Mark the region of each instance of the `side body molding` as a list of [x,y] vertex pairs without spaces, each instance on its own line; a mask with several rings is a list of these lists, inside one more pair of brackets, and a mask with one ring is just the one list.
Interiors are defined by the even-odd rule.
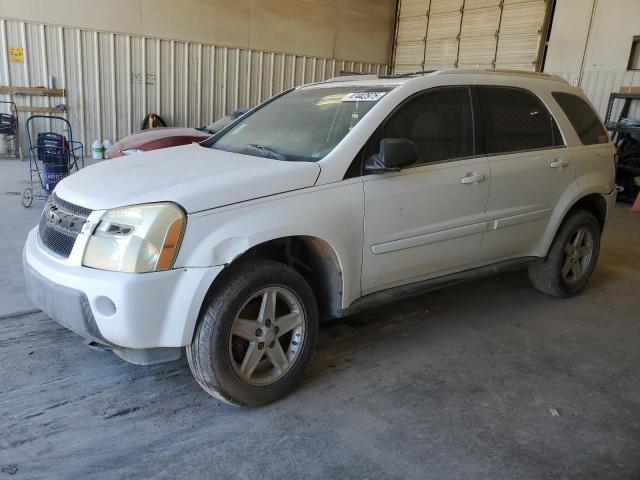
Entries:
[[487,222],[481,222],[473,224],[458,227],[435,231],[407,238],[400,239],[373,245],[371,248],[373,254],[377,255],[429,244],[440,242],[452,239],[485,232],[487,228]]

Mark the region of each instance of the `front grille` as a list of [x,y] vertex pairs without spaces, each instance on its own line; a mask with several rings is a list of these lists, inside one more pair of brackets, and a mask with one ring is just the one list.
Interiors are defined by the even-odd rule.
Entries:
[[66,212],[77,216],[86,219],[92,212],[92,210],[71,203],[59,198],[55,193],[52,195],[54,204],[60,209]]
[[59,198],[55,194],[50,196],[45,205],[39,225],[39,236],[43,245],[53,252],[65,258],[68,258],[73,248],[76,239],[91,212],[91,210],[70,203]]

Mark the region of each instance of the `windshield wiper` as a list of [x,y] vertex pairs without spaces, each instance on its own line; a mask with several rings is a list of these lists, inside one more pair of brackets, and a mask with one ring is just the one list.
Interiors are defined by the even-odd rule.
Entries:
[[245,147],[261,153],[261,156],[274,159],[281,160],[285,160],[288,158],[284,155],[259,144],[246,144]]

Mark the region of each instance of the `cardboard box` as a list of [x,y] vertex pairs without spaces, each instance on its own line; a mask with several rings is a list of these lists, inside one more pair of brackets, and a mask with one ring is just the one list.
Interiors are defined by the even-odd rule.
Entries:
[[624,94],[629,94],[627,93],[636,94],[640,94],[640,86],[621,86],[620,89],[619,93]]

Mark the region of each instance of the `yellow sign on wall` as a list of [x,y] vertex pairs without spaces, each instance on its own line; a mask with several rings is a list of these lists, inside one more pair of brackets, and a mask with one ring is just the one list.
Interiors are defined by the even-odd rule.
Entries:
[[9,58],[12,63],[23,63],[23,48],[21,47],[10,47],[9,50]]

